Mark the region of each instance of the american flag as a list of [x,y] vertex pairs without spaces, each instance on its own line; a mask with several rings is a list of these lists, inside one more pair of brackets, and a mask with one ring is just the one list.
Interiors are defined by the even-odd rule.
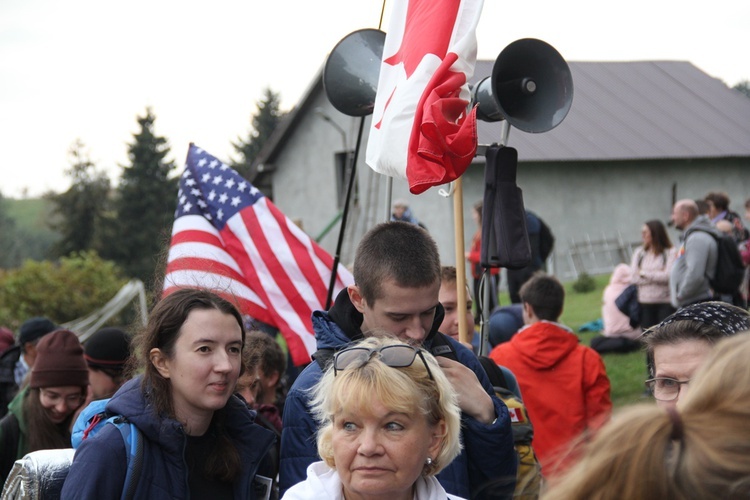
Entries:
[[[295,366],[308,363],[316,347],[311,321],[311,312],[324,306],[333,263],[332,257],[291,221],[253,185],[228,166],[195,145],[190,144],[185,170],[181,177],[164,286],[164,296],[182,287],[208,288],[238,305],[242,313],[278,328],[286,340]],[[352,274],[339,264],[335,292],[352,283]]]

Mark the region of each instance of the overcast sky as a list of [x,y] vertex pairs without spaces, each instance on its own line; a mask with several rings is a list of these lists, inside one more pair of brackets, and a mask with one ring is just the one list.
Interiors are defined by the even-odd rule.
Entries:
[[[210,0],[134,0],[118,3],[96,0],[0,0],[0,143],[2,154],[0,191],[7,197],[20,197],[24,190],[32,197],[49,190],[63,191],[70,186],[64,172],[70,165],[68,150],[76,139],[83,141],[92,160],[115,180],[127,161],[126,145],[138,129],[136,119],[150,105],[156,116],[156,133],[169,139],[173,159],[181,166],[191,141],[226,161],[233,152],[231,144],[238,136],[247,137],[251,115],[266,86],[281,94],[283,110],[293,108],[325,61],[327,54],[342,37],[357,29],[378,27],[382,0]],[[507,44],[519,38],[536,37],[552,44],[569,61],[685,60],[731,86],[750,77],[750,56],[747,51],[750,0],[685,1],[681,0],[633,0],[615,3],[598,0],[542,0],[522,2],[486,0],[478,31],[479,59],[494,59]],[[387,0],[383,30],[387,29],[387,15],[394,0]]]

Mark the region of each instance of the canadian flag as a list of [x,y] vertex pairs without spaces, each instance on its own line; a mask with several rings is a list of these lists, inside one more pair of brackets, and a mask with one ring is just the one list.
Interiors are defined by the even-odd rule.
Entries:
[[407,179],[411,193],[419,194],[431,187],[452,181],[462,175],[475,156],[477,143],[476,116],[474,109],[467,113],[470,96],[468,80],[473,74],[476,58],[476,30],[484,0],[398,0],[394,5],[388,33],[385,40],[380,74],[366,156],[366,163],[378,173]]

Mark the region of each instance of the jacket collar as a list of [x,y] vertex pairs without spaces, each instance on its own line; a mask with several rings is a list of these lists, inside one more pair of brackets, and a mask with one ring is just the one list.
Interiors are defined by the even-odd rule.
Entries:
[[[363,321],[363,315],[355,308],[350,299],[346,287],[338,294],[334,303],[327,315],[335,322],[348,338],[351,341],[356,341],[364,338],[361,330],[361,326]],[[445,315],[445,310],[439,302],[435,312],[435,316],[430,330],[424,342],[429,342],[436,335]]]

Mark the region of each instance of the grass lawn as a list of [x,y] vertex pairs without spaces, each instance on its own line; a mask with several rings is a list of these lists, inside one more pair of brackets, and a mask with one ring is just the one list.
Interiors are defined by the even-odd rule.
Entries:
[[[611,394],[614,406],[619,407],[644,400],[649,401],[643,395],[645,389],[643,382],[646,378],[645,354],[640,351],[626,354],[608,354],[603,357],[611,384]],[[603,291],[609,280],[609,275],[593,276],[597,286],[593,291],[586,293],[578,293],[572,289],[573,282],[565,283],[566,296],[564,310],[560,321],[576,332],[583,325],[601,317],[601,303]],[[590,341],[597,333],[592,332],[576,333],[583,344],[590,345]],[[500,293],[500,304],[510,304],[507,293]]]

